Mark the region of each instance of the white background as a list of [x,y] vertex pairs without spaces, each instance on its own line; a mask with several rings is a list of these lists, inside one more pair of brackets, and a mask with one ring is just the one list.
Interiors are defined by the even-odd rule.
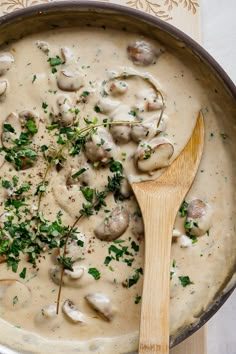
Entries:
[[[219,63],[225,70],[234,82],[236,84],[236,0],[201,0],[202,10],[201,16],[202,26],[202,44]],[[236,354],[236,290],[217,313],[208,323],[208,354]]]

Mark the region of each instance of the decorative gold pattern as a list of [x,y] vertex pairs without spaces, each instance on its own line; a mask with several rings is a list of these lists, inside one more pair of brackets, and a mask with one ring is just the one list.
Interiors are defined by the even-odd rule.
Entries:
[[[114,2],[128,6],[148,13],[162,19],[162,20],[169,21],[173,19],[173,15],[172,13],[174,9],[180,6],[188,12],[190,12],[195,15],[199,7],[199,0],[131,0],[127,1],[114,1]],[[24,8],[42,3],[46,3],[55,1],[59,0],[6,0],[1,3],[0,7],[0,11],[4,13],[10,12]],[[103,0],[103,2],[112,2],[112,0]]]
[[42,3],[46,3],[51,1],[49,0],[6,0],[0,5],[3,6],[4,13],[6,12],[10,12],[24,8]]

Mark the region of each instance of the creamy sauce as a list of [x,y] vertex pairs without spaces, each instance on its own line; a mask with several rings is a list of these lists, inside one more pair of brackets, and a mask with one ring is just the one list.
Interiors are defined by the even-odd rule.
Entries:
[[[110,157],[123,164],[123,173],[129,181],[155,178],[159,172],[140,171],[135,160],[138,142],[124,136],[132,126],[128,125],[107,127],[99,127],[96,134],[87,140],[98,146],[93,150],[85,142],[85,150],[74,156],[69,154],[62,141],[67,139],[63,134],[58,138],[59,129],[64,126],[69,127],[79,122],[79,128],[88,127],[96,116],[96,125],[106,120],[135,122],[141,118],[158,121],[161,116],[164,123],[159,121],[160,139],[171,143],[174,153],[162,167],[170,163],[184,147],[190,137],[199,110],[203,108],[206,118],[206,142],[203,159],[196,179],[186,200],[200,198],[211,207],[213,215],[212,227],[203,236],[192,239],[186,236],[185,219],[177,215],[172,247],[170,326],[171,335],[175,335],[183,328],[197,321],[200,313],[205,310],[226,279],[229,269],[233,266],[232,247],[233,230],[231,185],[233,180],[230,159],[225,148],[229,142],[222,137],[210,104],[205,96],[205,92],[192,72],[180,61],[167,51],[159,53],[155,61],[147,66],[138,66],[127,56],[127,46],[137,40],[137,35],[107,30],[95,30],[86,28],[42,33],[25,38],[7,48],[15,58],[10,68],[0,79],[6,79],[9,85],[4,99],[0,104],[2,124],[0,134],[4,129],[4,124],[10,124],[11,120],[5,120],[13,111],[17,115],[26,110],[34,113],[38,132],[32,135],[32,148],[37,151],[37,160],[32,167],[17,171],[12,163],[4,160],[5,151],[1,153],[1,181],[13,181],[16,175],[19,179],[14,189],[1,187],[1,225],[3,229],[12,211],[6,211],[4,204],[24,182],[29,183],[29,189],[24,192],[26,206],[19,209],[24,218],[29,219],[36,214],[40,197],[37,191],[42,182],[48,165],[42,153],[42,146],[51,147],[44,151],[45,155],[63,149],[62,169],[52,165],[47,172],[39,209],[42,218],[49,224],[58,219],[57,214],[61,213],[62,225],[72,226],[84,205],[88,203],[80,187],[103,191],[115,172],[110,171]],[[24,255],[15,274],[4,262],[0,264],[0,316],[2,320],[0,327],[2,343],[18,349],[35,353],[58,352],[74,353],[79,347],[82,352],[121,353],[137,349],[141,300],[144,241],[137,202],[127,186],[126,180],[122,200],[115,201],[111,192],[105,198],[105,205],[94,215],[80,219],[77,225],[78,237],[83,242],[76,249],[75,264],[83,268],[82,278],[68,280],[65,273],[58,316],[45,315],[49,306],[53,306],[54,315],[59,283],[51,276],[58,260],[54,249],[49,251],[46,242],[41,241],[45,248],[33,267]],[[114,211],[118,203],[129,216],[128,225],[116,240],[104,241],[95,236],[94,230]],[[84,298],[94,292],[103,293],[110,299],[112,316],[108,320],[100,313],[94,310]],[[69,298],[82,314],[84,321],[74,323],[62,310],[62,305]],[[156,94],[159,104],[152,109],[143,108],[148,97]],[[99,164],[96,155],[105,145],[106,152]],[[50,58],[62,57],[61,64],[50,66]],[[111,94],[110,85],[114,81],[118,83],[117,94]],[[163,106],[158,89],[162,92],[165,102],[164,115],[161,114]],[[21,283],[2,282],[3,279],[15,279]],[[132,286],[127,287],[127,279],[136,279]],[[26,278],[18,276],[26,266]],[[122,253],[118,258],[110,246]],[[183,286],[184,276],[189,278],[188,284]],[[104,136],[104,130],[109,134],[108,142]],[[59,122],[55,129],[46,128]],[[98,280],[94,274],[94,268],[99,273]],[[63,80],[63,74],[73,77]],[[149,146],[148,138],[142,142]],[[55,243],[59,236],[55,230]],[[153,43],[153,47],[160,48],[159,44]],[[122,135],[123,141],[115,141]],[[14,222],[22,222],[15,217]],[[21,211],[27,208],[26,215]]]

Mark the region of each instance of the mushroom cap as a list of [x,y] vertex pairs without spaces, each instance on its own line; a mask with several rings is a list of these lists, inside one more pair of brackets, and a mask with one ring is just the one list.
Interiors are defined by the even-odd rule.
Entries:
[[104,128],[103,127],[99,127],[96,132],[96,133],[92,135],[90,140],[86,141],[85,146],[85,154],[88,159],[93,162],[97,162],[108,163],[114,152],[115,146],[111,136],[108,131]]
[[0,76],[5,74],[10,68],[11,66],[14,61],[14,59],[13,55],[9,52],[4,52],[0,53]]
[[98,292],[94,292],[96,293],[91,293],[85,296],[85,298],[89,305],[102,316],[105,320],[110,321],[113,319],[115,312],[111,304],[110,298],[105,294]]
[[76,71],[72,71],[66,70],[65,69],[60,71],[58,76],[57,79],[57,84],[60,89],[64,91],[70,91],[68,92],[78,91],[84,84],[84,80],[83,76],[80,72]]
[[103,241],[111,241],[115,240],[121,236],[127,229],[129,225],[129,215],[127,211],[119,206],[117,206],[111,213],[109,217],[106,218],[95,228],[94,232],[97,238],[98,238]]
[[200,199],[193,199],[193,200],[189,202],[188,207],[187,214],[186,223],[190,225],[192,227],[187,229],[188,233],[190,231],[191,235],[196,236],[201,236],[203,235],[211,228],[212,224],[212,216],[213,214],[212,209],[209,204],[208,204],[204,202]]
[[161,52],[161,48],[156,48],[150,43],[146,41],[142,40],[138,40],[128,45],[127,49],[127,53],[130,60],[136,65],[143,66],[147,66],[154,63],[155,60]]
[[75,305],[72,300],[67,299],[64,303],[62,309],[64,313],[72,322],[77,323],[85,323],[85,315],[81,312],[79,311]]
[[140,171],[147,172],[151,172],[158,169],[163,168],[169,165],[169,161],[172,156],[174,152],[174,148],[171,142],[164,138],[158,137],[144,143],[140,143],[135,155],[135,161],[137,166]]
[[5,98],[7,90],[9,86],[9,84],[7,80],[0,80],[0,102]]

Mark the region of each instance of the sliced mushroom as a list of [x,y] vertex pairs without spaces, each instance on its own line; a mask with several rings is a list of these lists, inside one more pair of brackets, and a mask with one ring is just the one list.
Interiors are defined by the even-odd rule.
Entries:
[[49,44],[47,42],[38,40],[37,42],[36,40],[36,44],[39,49],[46,54],[48,54],[50,50]]
[[[79,233],[79,234],[77,237],[77,239],[70,239],[67,243],[66,253],[66,257],[72,258],[71,259],[71,261],[74,262],[84,257],[86,238],[86,237],[83,233]],[[78,243],[79,241],[79,245]]]
[[69,62],[72,57],[72,54],[69,48],[68,47],[65,47],[61,48],[61,54],[64,62],[67,63]]
[[121,206],[117,206],[110,214],[109,217],[105,218],[102,223],[101,223],[95,228],[94,232],[97,238],[98,238],[103,241],[111,241],[115,240],[121,236],[125,232],[129,225],[129,215],[127,211],[123,208]]
[[33,111],[27,110],[23,110],[23,111],[19,113],[19,118],[21,125],[22,128],[24,128],[28,120],[33,120],[36,125],[37,125],[37,120],[38,122],[39,117],[38,113]]
[[96,133],[92,135],[90,139],[85,143],[85,154],[88,159],[93,162],[95,162],[108,163],[110,159],[113,155],[116,147],[109,133],[105,128],[101,127],[99,127],[96,132]]
[[66,126],[70,125],[74,122],[75,118],[75,115],[73,111],[71,101],[69,97],[64,95],[61,95],[57,100],[57,104],[59,109],[60,115],[60,120],[62,124]]
[[163,107],[163,102],[162,98],[158,94],[152,87],[148,87],[141,90],[135,95],[136,99],[136,104],[135,102],[134,108],[136,109],[140,112],[149,112],[159,110]]
[[[75,168],[75,167],[71,169],[66,180],[66,185],[69,187],[76,184],[80,184],[83,186],[89,186],[93,185],[94,181],[96,178],[96,173],[90,164],[83,162],[80,166],[82,165],[84,167],[80,168],[81,167]],[[79,172],[80,172],[78,176],[75,175]]]
[[0,102],[1,102],[5,99],[7,90],[9,85],[7,80],[0,80]]
[[107,83],[105,87],[105,92],[113,96],[121,95],[128,91],[128,85],[125,81],[117,80],[112,80]]
[[62,308],[64,313],[72,322],[77,323],[85,324],[86,323],[85,316],[82,312],[79,311],[75,305],[71,300],[67,299],[64,303]]
[[110,113],[116,108],[120,105],[120,101],[109,99],[111,98],[105,97],[103,98],[102,98],[98,101],[97,105],[102,113],[106,114]]
[[31,292],[29,288],[22,282],[14,279],[1,279],[0,282],[0,303],[8,310],[15,310],[23,308],[28,306],[30,302],[31,298]]
[[90,306],[96,311],[105,319],[109,321],[112,321],[114,317],[115,313],[110,300],[108,296],[102,293],[97,293],[99,292],[95,293],[92,293],[85,296],[85,298]]
[[136,153],[135,154],[135,160],[137,167],[140,171],[147,172],[151,172],[158,169],[165,167],[169,165],[169,161],[172,156],[174,152],[174,148],[172,144],[165,138],[158,137],[146,142],[140,143]]
[[146,139],[152,139],[155,135],[159,133],[159,115],[153,115],[153,116],[149,118],[144,120],[142,123],[133,125],[131,129],[131,137],[133,141],[138,142],[139,142]]
[[[72,268],[73,268],[73,271],[68,270],[64,270],[63,275],[63,285],[73,287],[78,287],[81,285],[77,283],[77,280],[81,281],[86,272],[86,267],[78,264],[74,264]],[[49,273],[50,277],[53,281],[55,284],[59,285],[61,280],[61,267],[59,266],[54,266],[49,269]]]
[[57,78],[57,84],[60,89],[66,91],[71,91],[69,92],[78,91],[84,84],[84,80],[83,76],[80,72],[76,71],[71,71],[67,70],[63,69],[65,70],[61,70]]
[[161,47],[157,48],[155,47],[150,43],[146,41],[142,40],[138,40],[128,45],[127,50],[128,56],[131,61],[136,65],[145,66],[147,66],[154,63],[156,59],[161,53],[163,51]]
[[190,232],[192,236],[193,235],[196,236],[201,236],[205,234],[210,228],[212,224],[212,211],[211,207],[200,199],[194,199],[188,204],[187,215],[185,226],[186,230]]
[[182,236],[178,237],[177,241],[181,248],[187,248],[192,246],[193,245],[192,242],[191,238],[185,235],[180,235]]
[[23,129],[24,131],[28,120],[33,120],[36,125],[36,120],[38,117],[37,113],[32,111],[24,110],[19,115],[19,116],[15,113],[13,112],[9,114],[3,123],[3,131],[1,137],[2,141],[2,145],[6,148],[10,149],[11,148],[15,145],[14,141],[17,137],[18,139]]
[[115,141],[121,143],[126,143],[130,141],[131,127],[130,123],[134,121],[134,116],[130,114],[130,107],[126,105],[120,105],[117,109],[112,112],[111,120],[115,123],[123,122],[127,122],[127,126],[126,124],[117,124],[111,125],[110,130],[111,133]]
[[14,62],[14,58],[12,54],[8,52],[2,52],[4,53],[0,53],[0,76],[6,74],[6,73],[10,68],[13,62]]
[[120,190],[121,195],[125,198],[129,198],[132,193],[132,189],[129,182],[128,182],[127,178],[123,178],[121,181],[121,185]]

